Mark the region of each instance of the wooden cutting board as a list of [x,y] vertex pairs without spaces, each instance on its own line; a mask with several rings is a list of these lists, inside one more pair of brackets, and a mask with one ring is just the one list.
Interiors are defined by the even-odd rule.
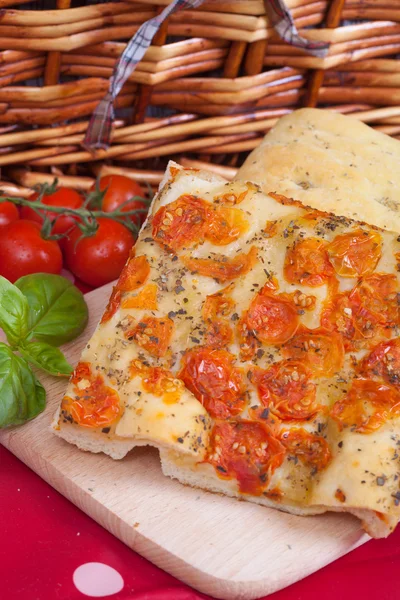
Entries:
[[[163,476],[160,467],[158,453],[154,449],[138,448],[120,462],[106,456],[83,452],[53,435],[48,427],[66,386],[66,381],[39,375],[48,392],[47,408],[44,413],[28,424],[0,433],[0,442],[51,485],[104,527],[133,549],[160,567],[197,589],[216,598],[250,600],[275,592],[303,578],[367,541],[368,537],[361,529],[358,520],[348,515],[330,514],[311,517],[299,517],[184,486]],[[65,348],[66,356],[74,363],[98,322],[111,290],[111,284],[86,295],[90,311],[90,322],[83,335]]]

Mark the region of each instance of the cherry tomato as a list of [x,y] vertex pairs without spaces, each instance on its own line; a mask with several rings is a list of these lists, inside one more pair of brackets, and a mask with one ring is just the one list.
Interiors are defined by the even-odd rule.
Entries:
[[0,203],[0,227],[3,227],[19,219],[19,212],[17,206],[11,202],[6,201]]
[[347,351],[357,350],[369,346],[380,337],[389,337],[393,327],[399,323],[399,306],[397,300],[398,281],[395,275],[375,273],[364,278],[349,292],[338,294],[333,297],[321,314],[321,323],[323,327],[341,333]]
[[256,383],[260,399],[263,405],[270,409],[273,414],[283,421],[301,420],[305,420],[309,419],[315,415],[321,407],[315,404],[316,389],[315,385],[310,382],[312,372],[301,363],[294,361],[282,361],[274,364],[267,371],[260,370],[255,371],[252,381]]
[[136,290],[144,284],[150,273],[150,266],[146,257],[142,255],[137,257],[131,252],[131,258],[124,268],[118,280],[117,287],[121,292],[127,292]]
[[328,444],[324,438],[310,433],[302,428],[293,428],[289,431],[285,430],[280,433],[280,440],[287,450],[289,454],[298,458],[306,465],[317,471],[324,469],[329,463],[332,457]]
[[79,228],[75,227],[69,235],[65,244],[65,250],[66,264],[73,274],[86,283],[96,287],[103,285],[117,278],[121,272],[128,258],[131,248],[134,243],[134,238],[127,228],[117,222],[107,218],[98,218],[99,228],[93,236],[82,238],[82,234]]
[[[114,287],[107,306],[100,323],[104,323],[110,320],[120,307],[123,292],[133,291],[142,286],[148,277],[150,270],[150,266],[145,256],[135,257],[132,250],[130,259],[123,269],[116,286]],[[125,304],[130,301],[128,299],[124,304],[124,308],[130,308]],[[146,306],[145,308],[151,308],[151,306]]]
[[128,297],[122,304],[122,308],[127,309],[132,308],[139,309],[158,310],[157,294],[158,296],[158,288],[157,284],[153,283],[149,283],[140,290],[136,295]]
[[[83,203],[83,198],[80,193],[72,189],[64,187],[60,187],[54,192],[43,196],[42,202],[49,206],[70,208],[75,209],[79,209]],[[48,212],[47,215],[51,220],[58,217],[52,228],[52,234],[63,234],[72,228],[77,221],[71,216],[61,216],[52,212]],[[36,222],[40,224],[43,222],[43,218],[28,206],[21,207],[21,218]],[[35,192],[29,199],[33,201],[38,199],[39,193]]]
[[202,309],[202,316],[206,326],[206,345],[215,348],[223,348],[229,345],[233,340],[233,332],[228,317],[232,311],[235,305],[234,301],[226,295],[226,291],[229,287],[219,291],[213,295],[207,296]]
[[332,277],[334,271],[329,261],[326,249],[327,245],[322,241],[316,238],[308,238],[298,242],[291,248],[287,251],[284,266],[284,273],[285,277],[289,283],[296,283],[314,287],[321,286]]
[[127,329],[124,334],[127,339],[134,339],[140,347],[149,352],[152,356],[159,357],[165,356],[168,350],[174,327],[173,321],[169,317],[158,318],[150,316],[145,316],[131,328]]
[[345,397],[334,404],[331,413],[332,418],[336,420],[340,428],[347,427],[351,427],[354,432],[361,433],[369,433],[375,431],[381,427],[384,422],[400,415],[400,393],[393,388],[383,383],[368,379],[355,379],[349,391]]
[[164,404],[175,404],[180,400],[185,388],[182,381],[176,378],[172,372],[160,367],[151,367],[136,359],[132,361],[130,371],[131,378],[139,376],[142,380],[142,386],[145,391],[156,396],[161,396]]
[[388,384],[392,385],[400,391],[400,339],[396,338],[388,342],[383,342],[377,345],[369,355],[365,357],[361,364],[360,369],[361,373],[367,377],[377,377],[381,378]]
[[244,420],[238,421],[220,422],[215,425],[211,434],[210,445],[208,452],[207,461],[214,465],[220,477],[226,479],[237,479],[240,492],[255,495],[260,495],[269,482],[271,475],[282,463],[285,456],[285,448],[266,426],[261,423]]
[[365,231],[360,229],[355,231],[341,235],[336,236],[334,240],[328,245],[327,250],[330,261],[338,274],[343,277],[359,277],[370,274],[373,272],[381,256],[381,252],[382,240],[380,234],[374,231]]
[[189,248],[200,243],[204,240],[204,234],[206,221],[210,206],[208,202],[190,195],[182,195],[176,200],[167,205],[160,208],[153,217],[152,226],[153,237],[162,247],[166,247],[171,250],[176,251],[181,248]]
[[363,308],[371,312],[379,323],[383,325],[393,326],[400,323],[400,315],[398,298],[399,286],[397,278],[394,274],[378,273],[374,273],[362,279],[350,294],[350,299],[353,303],[359,301]]
[[[128,203],[120,209],[123,212],[140,209],[148,209],[147,203],[137,199],[127,202],[135,196],[144,196],[141,186],[134,180],[126,176],[115,174],[110,174],[101,178],[98,185],[100,191],[105,193],[102,199],[101,210],[105,212],[111,212],[117,210],[124,202]],[[146,213],[140,213],[138,214],[129,216],[130,220],[140,226],[146,217]],[[94,184],[90,191],[92,192],[96,191],[96,184]]]
[[118,286],[114,286],[109,300],[100,322],[103,324],[109,321],[119,309],[121,302],[121,292],[118,288]]
[[241,209],[226,207],[217,207],[210,211],[205,234],[206,239],[215,245],[222,246],[227,245],[238,239],[240,236],[248,230],[249,224]]
[[39,224],[29,221],[23,220],[19,220],[11,223],[1,230],[0,239],[0,274],[12,282],[25,275],[40,272],[59,274],[62,268],[62,254],[57,242],[43,239],[41,235],[41,229]]
[[294,337],[287,342],[282,348],[282,352],[285,358],[298,361],[310,368],[314,377],[330,377],[342,368],[344,360],[344,349],[341,336],[324,328],[310,329],[302,326]]
[[235,255],[233,259],[228,259],[223,255],[216,255],[216,259],[206,258],[193,258],[186,256],[182,256],[182,261],[191,272],[200,274],[200,275],[214,278],[220,282],[225,282],[233,280],[248,273],[257,261],[257,249],[253,246],[247,254],[242,253]]
[[215,245],[222,246],[227,245],[234,241],[247,230],[249,226],[242,210],[234,208],[221,206],[215,206],[211,203],[191,195],[182,195],[175,201],[159,209],[153,219],[152,229],[154,239],[162,246],[174,251],[183,248],[188,248],[200,244],[206,239]]
[[73,421],[82,426],[92,428],[103,427],[111,425],[118,417],[121,411],[120,406],[119,397],[116,391],[109,387],[104,385],[103,377],[99,374],[93,375],[89,363],[78,363],[71,380],[74,385],[74,398],[67,396],[63,398],[61,406],[62,416],[68,417],[72,417]]
[[174,377],[172,373],[160,367],[151,367],[146,368],[146,372],[142,374],[142,379],[143,389],[148,392],[157,396],[162,396],[163,402],[167,404],[174,404],[179,401],[184,390],[184,386],[182,382]]
[[245,390],[242,373],[239,368],[234,367],[235,356],[224,350],[214,350],[210,348],[195,348],[187,352],[183,357],[182,368],[178,376],[186,386],[204,406],[211,416],[215,418],[226,418],[239,414],[245,406]]
[[252,301],[248,310],[244,317],[244,323],[248,333],[256,338],[260,341],[267,344],[282,344],[288,341],[295,333],[299,325],[297,308],[293,302],[284,294],[275,294],[270,292],[268,287],[261,290]]

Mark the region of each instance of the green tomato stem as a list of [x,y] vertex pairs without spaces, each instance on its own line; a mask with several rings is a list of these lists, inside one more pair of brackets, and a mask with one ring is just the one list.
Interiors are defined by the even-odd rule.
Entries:
[[77,222],[84,235],[94,235],[97,229],[96,224],[97,219],[102,217],[114,220],[122,224],[132,231],[137,232],[140,228],[126,218],[132,216],[146,215],[149,209],[145,208],[140,208],[129,210],[122,210],[124,206],[135,200],[143,203],[149,205],[151,201],[140,196],[134,196],[125,202],[116,210],[108,212],[100,210],[90,210],[84,205],[80,208],[73,208],[53,206],[46,205],[42,202],[43,192],[37,200],[30,200],[25,198],[15,197],[0,197],[0,203],[7,202],[22,206],[28,206],[45,219],[47,218],[47,213],[50,212],[57,215],[67,215],[76,218]]

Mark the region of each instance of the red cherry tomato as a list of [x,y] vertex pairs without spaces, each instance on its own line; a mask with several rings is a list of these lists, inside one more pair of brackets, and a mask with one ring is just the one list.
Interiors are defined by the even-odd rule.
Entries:
[[[101,206],[101,210],[105,212],[111,212],[116,210],[123,204],[135,196],[145,196],[141,187],[135,180],[125,176],[112,174],[101,178],[98,184],[98,188],[101,192],[105,191]],[[147,209],[147,204],[141,200],[135,199],[125,205],[121,210],[124,212],[139,209]],[[131,221],[139,225],[145,220],[146,213],[140,213],[130,217]],[[96,184],[94,184],[90,191],[96,191]]]
[[19,219],[19,212],[17,206],[10,202],[7,201],[0,203],[0,227],[3,227]]
[[[70,208],[77,209],[81,207],[83,203],[83,197],[75,190],[63,187],[59,187],[55,192],[43,196],[42,201],[45,204],[49,206]],[[60,216],[56,221],[52,228],[52,234],[62,234],[71,229],[76,222],[74,218],[70,216]],[[31,208],[28,205],[21,208],[21,218],[36,222],[41,224],[43,222],[43,218]],[[50,220],[53,220],[58,214],[49,211],[47,214]],[[33,201],[38,199],[39,195],[36,191],[29,199]]]
[[101,217],[98,221],[99,227],[95,234],[89,237],[83,238],[79,228],[75,227],[69,235],[65,244],[65,250],[66,264],[74,275],[87,284],[96,287],[106,284],[118,277],[128,258],[130,250],[135,241],[133,236],[126,227],[119,223],[110,219]]
[[309,432],[302,428],[295,427],[290,430],[284,430],[280,432],[280,441],[287,450],[288,454],[300,459],[304,465],[309,467],[314,470],[319,471],[323,469],[328,465],[332,458],[329,446],[324,438]]
[[[79,362],[72,377],[72,382],[75,386],[74,391],[74,398],[65,396],[62,401],[62,411],[72,417],[73,421],[83,427],[94,428],[108,426],[115,422],[121,413],[119,397],[115,390],[105,385],[102,375],[92,372],[90,363],[85,363]],[[82,382],[83,386],[79,386]]]
[[59,274],[62,267],[62,256],[61,251],[57,242],[50,240],[45,240],[41,235],[41,229],[39,224],[25,220],[20,220],[12,222],[1,230],[0,241],[0,274],[12,282],[25,275],[40,272]]
[[321,408],[316,402],[316,386],[309,381],[312,375],[311,370],[299,362],[288,360],[275,363],[265,371],[261,370],[255,373],[253,379],[256,383],[260,399],[264,406],[268,408],[280,419],[284,421],[293,421],[308,420],[314,416]]
[[184,355],[182,363],[183,367],[179,374],[179,378],[183,381],[185,385],[198,399],[213,418],[226,418],[237,415],[243,410],[245,403],[245,391],[242,371],[234,366],[235,357],[225,350],[214,350],[210,348],[199,347],[191,349]]
[[268,485],[273,473],[283,462],[286,452],[285,448],[268,428],[264,424],[243,419],[224,422],[216,422],[210,437],[207,460],[216,468],[218,476],[224,479],[237,479],[239,491],[256,496],[261,495],[263,491]]

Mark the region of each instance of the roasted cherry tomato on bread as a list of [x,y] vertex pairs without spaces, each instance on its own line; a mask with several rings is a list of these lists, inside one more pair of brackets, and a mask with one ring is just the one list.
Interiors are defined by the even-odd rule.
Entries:
[[[91,208],[95,207],[105,212],[111,212],[117,210],[122,204],[126,204],[120,210],[124,212],[139,209],[147,209],[147,203],[140,199],[131,199],[137,196],[143,198],[144,194],[142,188],[137,182],[130,178],[122,175],[117,175],[111,174],[101,178],[98,183],[93,185],[90,191],[95,194],[96,190],[105,194],[99,194],[99,199],[102,202],[96,202],[95,196]],[[130,220],[135,224],[139,225],[145,220],[146,213],[139,213],[130,216]]]
[[61,271],[62,265],[62,254],[59,246],[56,241],[44,239],[41,234],[41,229],[39,224],[31,221],[23,220],[19,220],[11,223],[1,230],[0,241],[0,274],[12,282],[23,276],[33,273],[41,272],[57,274]]
[[65,243],[65,253],[66,263],[71,272],[83,282],[95,287],[103,285],[115,279],[120,275],[121,271],[127,260],[132,246],[135,240],[129,230],[120,223],[104,217],[97,218],[98,228],[94,235],[84,238],[80,229],[76,226],[69,235]]
[[3,227],[19,219],[19,212],[17,206],[10,202],[6,201],[0,203],[0,227]]
[[[50,207],[62,207],[74,209],[79,209],[83,203],[83,197],[76,191],[72,189],[64,187],[60,187],[53,192],[43,195],[42,202]],[[50,221],[58,217],[52,228],[52,234],[56,235],[65,233],[73,227],[76,221],[73,217],[66,215],[59,216],[59,215],[50,211],[46,213]],[[43,218],[29,206],[23,206],[21,210],[21,218],[39,223],[43,223]],[[29,199],[33,201],[38,200],[40,194],[36,191]]]

